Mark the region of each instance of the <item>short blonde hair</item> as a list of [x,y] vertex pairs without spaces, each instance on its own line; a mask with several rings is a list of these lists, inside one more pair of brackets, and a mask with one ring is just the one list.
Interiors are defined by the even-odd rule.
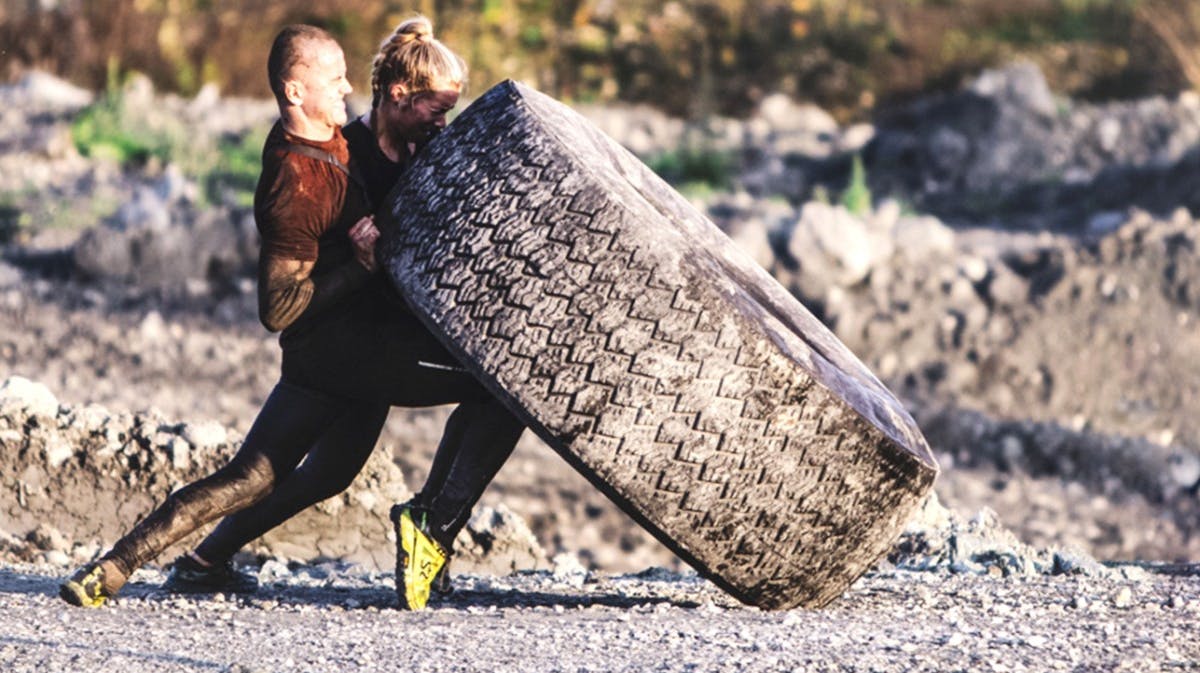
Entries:
[[465,87],[468,69],[464,60],[433,36],[432,24],[428,18],[418,15],[399,24],[390,36],[383,41],[373,62],[371,76],[372,106],[377,108],[388,90],[395,82],[402,82],[408,94],[432,91],[440,86],[449,85],[461,91]]
[[297,24],[284,27],[275,38],[268,56],[267,73],[270,87],[277,100],[283,105],[285,98],[284,88],[286,82],[293,74],[297,67],[307,62],[312,56],[308,48],[314,43],[337,43],[333,36],[323,29],[310,25]]

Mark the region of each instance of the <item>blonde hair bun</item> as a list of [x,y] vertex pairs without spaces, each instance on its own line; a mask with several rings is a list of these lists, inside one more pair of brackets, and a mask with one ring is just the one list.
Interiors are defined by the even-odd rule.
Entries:
[[415,40],[427,42],[433,38],[433,28],[430,20],[423,16],[419,16],[405,21],[398,25],[394,32],[394,39],[397,43],[402,44]]
[[390,36],[383,41],[373,63],[371,76],[372,98],[372,107],[378,107],[388,87],[397,82],[402,83],[407,94],[420,93],[433,90],[437,87],[450,86],[461,91],[466,84],[468,69],[465,61],[433,36],[432,22],[427,18],[419,15],[406,20],[398,25]]

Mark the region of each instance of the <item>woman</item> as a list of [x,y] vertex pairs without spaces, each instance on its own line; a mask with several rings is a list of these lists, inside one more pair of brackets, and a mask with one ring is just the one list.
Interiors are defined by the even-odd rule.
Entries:
[[[267,327],[282,330],[282,377],[231,464],[172,495],[98,561],[81,569],[62,586],[61,597],[77,605],[99,605],[117,592],[133,571],[206,522],[231,513],[197,548],[176,560],[166,588],[178,590],[253,590],[253,580],[233,571],[230,559],[239,548],[305,508],[347,488],[372,451],[390,405],[419,406],[460,403],[450,417],[425,486],[413,501],[392,509],[400,539],[396,582],[402,608],[421,609],[473,505],[514,447],[524,427],[446,352],[412,315],[379,273],[365,278],[362,271],[376,268],[372,250],[378,234],[361,203],[378,205],[414,154],[442,127],[466,81],[466,67],[457,55],[433,38],[429,20],[419,17],[402,23],[382,45],[372,71],[373,106],[369,115],[346,126],[354,170],[336,158],[340,146],[310,145],[291,137],[268,141],[256,204],[263,240],[259,285],[260,314]],[[303,190],[286,190],[289,164],[309,172],[323,171],[344,190],[337,221],[353,226],[271,226],[273,212],[307,196]],[[286,113],[278,78],[272,74],[272,85]],[[270,61],[290,62],[277,53],[278,39]],[[310,217],[312,206],[295,215],[292,219]],[[272,158],[283,163],[283,171],[272,171]]]
[[[454,540],[484,490],[514,448],[525,426],[468,374],[410,312],[395,292],[380,292],[375,303],[356,313],[341,329],[325,331],[307,347],[322,356],[296,358],[301,365],[284,371],[302,385],[331,394],[407,407],[460,403],[450,416],[425,485],[414,500],[392,510],[399,537],[396,583],[402,607],[419,610],[427,599],[430,584],[451,553]],[[343,129],[357,168],[361,170],[368,198],[376,209],[392,207],[384,198],[414,155],[446,125],[446,114],[456,105],[466,81],[467,69],[463,60],[433,36],[429,20],[419,16],[402,23],[381,45],[372,67],[372,110]],[[378,234],[372,224],[362,235],[373,243]]]

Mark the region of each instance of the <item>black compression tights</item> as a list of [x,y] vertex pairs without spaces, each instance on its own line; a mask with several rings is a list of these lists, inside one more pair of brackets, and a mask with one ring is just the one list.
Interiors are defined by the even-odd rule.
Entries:
[[432,534],[446,549],[453,549],[453,540],[465,524],[474,506],[488,485],[511,454],[525,427],[498,401],[490,399],[461,403],[450,416],[426,481],[417,500],[431,511]]
[[[348,484],[370,453],[387,412],[387,406],[350,403],[282,382],[273,389],[236,455],[229,463],[212,474],[177,490],[118,542],[104,558],[116,562],[126,576],[196,529],[222,516],[242,510],[278,492],[277,483],[285,492],[271,499],[280,510],[302,508],[344,488],[328,491],[336,484]],[[317,469],[330,470],[315,482],[325,486],[323,494],[296,487]],[[310,458],[300,470],[295,468],[307,453]]]
[[196,529],[222,516],[229,515],[197,549],[198,556],[210,562],[224,562],[241,547],[302,510],[347,488],[370,455],[391,405],[415,407],[459,403],[448,420],[428,478],[417,499],[432,511],[433,536],[448,549],[466,521],[473,506],[511,453],[524,426],[472,376],[464,372],[427,331],[411,329],[382,329],[374,323],[348,324],[331,331],[332,337],[314,336],[310,347],[299,353],[284,349],[284,379],[272,392],[235,457],[219,471],[179,490],[117,543],[104,558],[116,562],[126,576]]
[[[126,577],[176,542],[211,521],[229,514],[195,550],[199,557],[211,562],[224,562],[245,545],[310,506],[347,489],[369,457],[387,415],[388,405],[333,399],[283,382],[275,387],[234,459],[216,472],[177,491],[118,542],[104,558],[116,562]],[[495,399],[462,402],[451,414],[419,501],[432,511],[433,534],[447,549],[453,549],[453,542],[485,488],[509,456],[524,427]]]

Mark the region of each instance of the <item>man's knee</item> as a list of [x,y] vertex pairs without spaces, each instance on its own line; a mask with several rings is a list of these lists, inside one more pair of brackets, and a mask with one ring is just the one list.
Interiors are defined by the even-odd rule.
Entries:
[[269,459],[265,455],[258,454],[250,456],[239,456],[205,480],[204,488],[197,490],[196,497],[210,498],[217,502],[226,503],[229,510],[236,510],[250,505],[260,500],[272,491],[276,481],[276,472]]

